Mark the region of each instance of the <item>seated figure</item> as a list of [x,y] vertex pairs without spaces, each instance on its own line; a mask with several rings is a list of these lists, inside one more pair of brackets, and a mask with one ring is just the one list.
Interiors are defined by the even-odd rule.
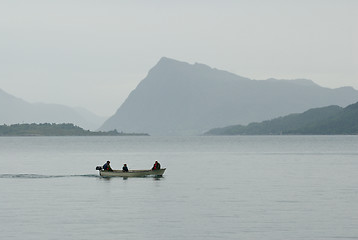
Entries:
[[160,168],[160,163],[157,161],[156,160],[153,166],[152,170],[159,170]]
[[107,161],[103,166],[103,170],[108,171],[113,171],[110,165],[110,161]]
[[124,164],[123,168],[122,169],[123,172],[128,172],[128,169],[127,164]]

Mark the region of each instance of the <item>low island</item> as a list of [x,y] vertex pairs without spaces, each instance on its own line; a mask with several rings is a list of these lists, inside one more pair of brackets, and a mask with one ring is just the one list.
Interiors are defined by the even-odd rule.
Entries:
[[143,133],[127,133],[119,132],[116,130],[104,132],[102,131],[93,131],[85,130],[82,128],[71,123],[64,123],[60,124],[50,123],[41,123],[39,124],[35,123],[30,124],[26,124],[0,125],[0,136],[149,136],[149,134]]

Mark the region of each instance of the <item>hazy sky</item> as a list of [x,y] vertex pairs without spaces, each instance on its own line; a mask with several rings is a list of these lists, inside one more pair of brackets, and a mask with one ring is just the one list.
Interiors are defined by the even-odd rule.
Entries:
[[254,79],[280,78],[284,79],[305,78],[310,79],[325,87],[352,86],[358,90],[358,1],[354,0],[274,0],[268,1],[242,0],[171,0],[95,0],[0,0],[0,88],[7,92],[30,102],[58,103],[70,106],[82,106],[102,116],[109,116],[113,114],[129,94],[163,56],[191,63],[199,62],[246,77]]

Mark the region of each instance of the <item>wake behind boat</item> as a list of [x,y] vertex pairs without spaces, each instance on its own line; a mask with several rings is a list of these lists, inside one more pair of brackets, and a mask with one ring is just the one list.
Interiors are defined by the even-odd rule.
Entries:
[[102,170],[96,169],[100,171],[99,172],[100,176],[105,177],[136,177],[155,176],[162,176],[164,173],[166,169],[167,168],[161,168],[163,169],[153,170],[130,170],[127,172],[122,171],[124,170],[118,170],[108,171],[101,169]]

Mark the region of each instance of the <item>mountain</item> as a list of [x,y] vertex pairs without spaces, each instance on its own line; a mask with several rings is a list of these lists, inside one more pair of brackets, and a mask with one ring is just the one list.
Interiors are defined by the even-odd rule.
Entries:
[[264,121],[260,123],[252,123],[246,126],[239,125],[213,129],[207,132],[206,135],[263,135],[294,134],[303,134],[322,135],[345,134],[355,135],[358,134],[358,102],[344,108],[337,106],[331,106],[320,108],[311,109],[301,114],[291,114],[287,116],[278,118],[268,121]]
[[300,79],[294,80],[279,80],[275,79],[261,80],[253,80],[233,74],[229,72],[212,68],[203,64],[190,64],[163,57],[149,72],[148,74],[131,93],[115,114],[106,121],[100,129],[106,131],[115,129],[127,132],[146,132],[152,135],[193,135],[200,134],[216,127],[238,124],[247,124],[254,121],[260,121],[297,112],[302,112],[311,108],[333,105],[346,106],[358,100],[358,91],[350,87],[346,87],[335,89],[324,88],[309,80]]
[[97,130],[108,118],[109,117],[105,117],[99,116],[83,107],[75,107],[71,109],[74,109],[76,113],[80,115],[83,119],[85,119],[87,123],[86,122],[87,127],[83,126],[83,128],[94,131],[95,130]]
[[34,103],[30,103],[11,95],[0,89],[0,124],[34,123],[72,123],[88,130],[96,130],[106,120],[102,117],[100,117],[82,108],[71,108],[66,106],[55,104]]

